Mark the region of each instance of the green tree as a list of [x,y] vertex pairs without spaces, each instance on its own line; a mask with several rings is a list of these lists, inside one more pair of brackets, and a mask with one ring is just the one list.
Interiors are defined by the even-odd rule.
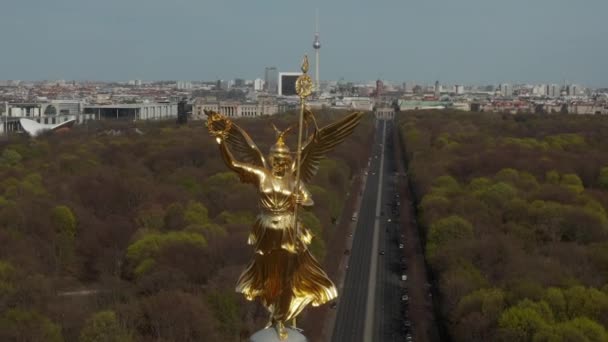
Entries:
[[471,180],[469,184],[469,188],[474,192],[479,191],[484,191],[491,186],[492,182],[490,179],[483,177],[478,177],[480,178],[475,178]]
[[506,310],[501,316],[499,320],[499,325],[503,339],[515,342],[526,342],[531,341],[537,332],[547,329],[548,325],[540,313],[533,308],[529,307],[524,307],[517,305]]
[[489,205],[496,207],[501,207],[512,199],[517,196],[517,190],[511,185],[504,182],[498,182],[488,188],[484,191],[478,194],[483,201]]
[[236,336],[240,329],[240,312],[237,297],[233,291],[216,291],[208,294],[208,300],[210,307],[213,312],[215,317],[219,323],[219,328],[221,333],[226,336]]
[[561,179],[560,185],[561,183],[561,185],[566,187],[572,191],[576,193],[580,193],[584,191],[584,187],[582,181],[578,175],[574,174],[564,174]]
[[74,242],[76,234],[77,222],[74,215],[69,207],[62,205],[54,208],[51,213],[51,221],[55,229],[55,248],[56,264],[57,270],[66,268],[73,262],[74,256],[74,250],[75,246]]
[[207,246],[207,240],[200,234],[192,232],[174,231],[164,233],[153,232],[145,235],[127,248],[127,258],[135,264],[135,274],[140,275],[144,274],[154,266],[156,256],[165,248],[180,244],[187,244],[196,248],[205,249]]
[[64,235],[72,239],[76,236],[76,227],[77,223],[74,215],[69,207],[62,205],[61,206],[57,206],[53,209],[51,214],[52,216],[51,220],[57,232]]
[[8,262],[0,259],[0,308],[4,308],[4,303],[12,296],[16,289],[15,288],[14,280],[15,276],[15,270],[13,266]]
[[608,341],[608,335],[604,327],[596,322],[586,317],[578,317],[564,324],[572,326],[582,333],[590,342],[603,342]]
[[547,289],[543,299],[550,307],[556,319],[562,321],[567,318],[567,311],[566,300],[563,293],[561,289],[552,287]]
[[0,159],[0,166],[16,166],[20,164],[22,159],[22,155],[13,149],[8,148],[3,151],[1,156]]
[[432,191],[433,193],[449,195],[453,195],[459,193],[461,189],[460,184],[454,178],[450,176],[445,175],[438,178],[433,182],[433,186]]
[[608,167],[602,167],[600,170],[600,174],[598,178],[598,184],[601,189],[608,190]]
[[107,310],[109,311],[103,311],[96,313],[87,320],[81,332],[79,340],[81,342],[131,342],[133,340],[129,333],[121,327],[114,311]]
[[5,341],[29,341],[62,342],[63,338],[60,327],[52,322],[46,317],[34,311],[29,311],[18,309],[9,309],[0,318],[0,340]]
[[547,183],[554,184],[559,184],[560,180],[560,176],[558,172],[555,170],[551,170],[546,173],[545,179]]
[[441,246],[451,241],[455,240],[471,238],[473,235],[473,226],[466,220],[458,216],[454,215],[449,217],[441,219],[431,225],[427,240],[427,253],[431,258]]
[[496,180],[513,184],[516,185],[519,180],[519,172],[516,170],[512,168],[506,168],[501,170],[495,175]]

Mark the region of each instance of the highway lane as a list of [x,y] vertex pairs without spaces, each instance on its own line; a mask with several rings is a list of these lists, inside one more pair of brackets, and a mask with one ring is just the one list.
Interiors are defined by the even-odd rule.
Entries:
[[395,174],[397,167],[397,162],[394,155],[393,122],[387,122],[387,127],[385,147],[386,148],[384,180],[382,185],[384,189],[382,199],[382,205],[384,212],[382,227],[380,234],[381,249],[385,252],[385,256],[379,260],[377,281],[379,286],[376,295],[378,304],[376,308],[376,319],[374,335],[374,341],[384,341],[388,342],[405,340],[405,333],[403,329],[404,318],[402,313],[407,304],[402,300],[402,296],[405,292],[407,281],[402,280],[401,276],[408,273],[402,268],[404,253],[400,245],[405,244],[405,240],[402,234],[398,207],[397,203],[402,201],[396,197],[398,180]]
[[370,271],[372,254],[378,255],[378,251],[373,251],[374,227],[377,223],[376,210],[380,176],[379,172],[382,158],[380,154],[382,149],[379,144],[383,142],[383,132],[385,123],[377,121],[376,130],[376,140],[374,144],[373,151],[368,170],[368,177],[361,204],[353,237],[353,241],[348,263],[349,267],[345,278],[343,290],[338,299],[338,311],[331,341],[338,342],[356,342],[363,341],[365,331],[370,281]]

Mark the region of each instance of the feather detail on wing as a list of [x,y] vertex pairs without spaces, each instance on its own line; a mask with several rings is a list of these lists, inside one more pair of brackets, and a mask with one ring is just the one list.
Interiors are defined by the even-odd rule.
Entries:
[[[242,162],[263,168],[267,168],[265,159],[262,153],[247,133],[241,128],[233,122],[232,122],[225,137],[225,141],[230,148],[236,159]],[[212,124],[214,130],[221,131],[226,129],[226,120],[231,120],[227,118],[225,120],[213,121]],[[217,113],[210,111],[204,111],[209,116],[219,113]]]
[[[322,158],[337,145],[344,141],[354,130],[360,121],[363,113],[357,112],[348,115],[341,119],[320,129],[316,130],[308,140],[302,151],[301,160],[301,168],[300,173],[302,182],[309,182],[317,172]],[[295,163],[293,169],[295,174],[296,168]],[[316,121],[314,124],[316,128]]]

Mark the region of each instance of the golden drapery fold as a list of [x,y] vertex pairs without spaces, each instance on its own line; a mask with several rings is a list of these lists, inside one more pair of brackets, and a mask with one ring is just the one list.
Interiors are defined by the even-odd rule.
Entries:
[[256,220],[249,238],[249,243],[255,247],[255,256],[241,275],[237,283],[236,290],[244,294],[248,300],[254,300],[257,296],[272,313],[272,320],[285,322],[293,319],[309,304],[316,306],[329,302],[337,297],[337,291],[335,286],[306,247],[312,241],[312,234],[304,227],[300,227],[300,235],[296,240],[295,229],[291,225],[293,221],[293,215],[287,214],[260,214]]

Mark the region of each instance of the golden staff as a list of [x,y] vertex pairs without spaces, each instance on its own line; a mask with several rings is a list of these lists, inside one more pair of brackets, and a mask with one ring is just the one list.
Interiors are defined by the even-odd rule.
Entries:
[[[302,145],[303,126],[305,107],[306,98],[312,94],[313,90],[313,83],[311,78],[307,74],[309,67],[308,57],[305,54],[301,68],[303,73],[296,81],[296,91],[300,98],[300,108],[299,127],[296,162],[296,179],[295,188],[296,196],[299,196],[301,159]],[[296,202],[294,210],[294,226],[296,230],[296,237],[299,236],[299,227],[297,219],[298,213],[298,205]]]

